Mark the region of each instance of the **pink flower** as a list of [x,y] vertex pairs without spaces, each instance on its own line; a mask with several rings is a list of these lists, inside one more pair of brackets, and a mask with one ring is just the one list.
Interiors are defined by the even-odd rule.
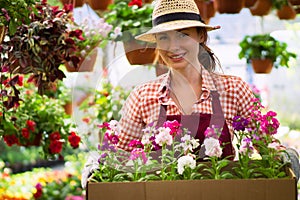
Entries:
[[164,122],[163,127],[168,128],[170,128],[171,132],[170,130],[170,134],[174,137],[177,135],[180,135],[182,132],[181,128],[180,130],[181,124],[176,120],[172,120],[174,121],[168,121]]
[[148,159],[147,158],[146,154],[143,149],[139,148],[136,148],[132,150],[130,156],[129,160],[130,159],[131,160],[135,160],[139,158],[142,158],[144,164],[146,163]]
[[161,146],[166,145],[164,144],[171,145],[173,142],[173,138],[170,133],[171,131],[171,129],[167,127],[168,128],[161,127],[157,130],[159,131],[158,135],[156,135],[155,140],[156,144],[157,144]]

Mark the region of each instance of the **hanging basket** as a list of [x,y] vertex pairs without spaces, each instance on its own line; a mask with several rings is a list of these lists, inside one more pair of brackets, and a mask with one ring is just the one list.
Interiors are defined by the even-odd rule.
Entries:
[[74,8],[75,7],[81,7],[85,2],[85,0],[60,0],[63,5],[68,4],[72,4]]
[[245,4],[245,0],[215,0],[214,2],[215,10],[222,14],[223,13],[231,14],[235,14],[239,13],[244,6]]
[[107,10],[108,5],[112,4],[113,2],[113,0],[87,0],[90,7],[94,10]]
[[98,54],[98,50],[99,49],[95,48],[84,58],[83,57],[79,63],[78,68],[75,68],[71,61],[65,63],[65,66],[68,72],[92,72],[94,70],[94,66],[96,62]]
[[272,0],[257,0],[255,4],[251,7],[249,8],[252,15],[255,16],[264,16],[269,14],[272,9]]
[[250,8],[251,7],[255,5],[253,4],[255,4],[257,0],[245,0],[245,4],[244,7],[246,8]]
[[209,23],[210,18],[214,17],[216,12],[214,5],[214,1],[197,0],[194,0],[199,10],[200,14],[202,18],[206,24],[210,24]]
[[155,45],[146,43],[142,44],[138,42],[134,39],[131,39],[131,40],[124,42],[123,43],[124,48],[127,60],[132,65],[142,65],[151,64],[154,62],[156,55],[156,50]]
[[251,64],[255,73],[267,73],[267,74],[271,72],[273,67],[273,61],[270,59],[251,59]]
[[296,12],[290,3],[288,5],[284,5],[278,10],[277,11],[277,15],[279,19],[284,20],[290,20],[295,19],[297,14]]

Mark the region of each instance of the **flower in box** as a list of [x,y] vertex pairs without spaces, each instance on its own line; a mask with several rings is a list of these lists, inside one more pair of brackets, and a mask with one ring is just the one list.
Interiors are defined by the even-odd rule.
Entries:
[[[97,153],[90,157],[89,161],[85,167],[85,175],[82,180],[84,186],[86,182],[88,173],[93,175],[88,179],[92,182],[139,181],[162,180],[180,180],[209,179],[266,178],[281,178],[287,176],[283,168],[288,164],[282,161],[281,157],[285,152],[279,141],[274,138],[279,124],[275,112],[269,111],[263,114],[263,107],[256,98],[253,102],[253,116],[249,119],[244,119],[238,116],[234,118],[235,133],[237,138],[237,159],[233,163],[228,157],[222,157],[222,149],[224,144],[220,143],[218,138],[221,132],[220,128],[213,126],[208,128],[205,133],[205,139],[203,144],[199,144],[199,140],[192,137],[187,129],[183,128],[177,121],[166,121],[162,127],[157,127],[151,124],[143,130],[143,136],[140,140],[134,140],[129,144],[133,149],[130,153],[117,148],[119,130],[117,121],[115,121],[98,126],[102,129],[102,144],[99,145]],[[205,157],[199,157],[198,146],[205,147]],[[255,152],[260,158],[254,157]]]

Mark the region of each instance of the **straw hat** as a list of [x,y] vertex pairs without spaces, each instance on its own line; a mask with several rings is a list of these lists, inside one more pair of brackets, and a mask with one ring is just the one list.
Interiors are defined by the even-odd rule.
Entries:
[[154,9],[152,15],[152,26],[153,26],[150,30],[143,34],[136,36],[135,38],[143,41],[155,43],[156,41],[154,34],[156,33],[192,27],[205,27],[208,31],[218,29],[221,27],[219,26],[212,26],[204,24],[202,20],[197,6],[194,0],[157,0],[153,2],[154,4]]

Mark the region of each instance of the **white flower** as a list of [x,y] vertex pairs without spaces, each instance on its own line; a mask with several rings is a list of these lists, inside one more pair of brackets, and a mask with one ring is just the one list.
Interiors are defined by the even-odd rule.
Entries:
[[161,146],[163,146],[163,144],[171,145],[173,143],[173,139],[171,135],[170,136],[171,129],[167,127],[165,128],[166,127],[161,127],[157,130],[159,131],[158,135],[156,135],[155,140],[155,142]]
[[94,171],[98,169],[99,169],[99,165],[98,160],[100,156],[100,155],[97,151],[94,151],[90,152],[90,153],[86,163],[85,164],[84,169],[82,171],[81,184],[83,188],[85,188],[90,174]]
[[204,140],[203,144],[205,147],[205,154],[210,157],[214,156],[219,157],[221,157],[222,153],[222,149],[220,145],[219,140],[212,137],[209,137]]
[[189,154],[184,156],[183,156],[178,159],[177,169],[178,173],[182,175],[184,171],[185,168],[188,167],[192,169],[194,169],[196,166],[196,162],[193,157]]
[[276,150],[280,150],[281,148],[281,144],[277,142],[273,142],[269,144],[268,143],[268,148],[271,148]]
[[150,137],[152,136],[149,134],[144,134],[142,137],[141,143],[144,145],[148,145],[151,144]]
[[181,142],[183,142],[178,145],[184,149],[184,152],[191,152],[200,145],[198,141],[200,140],[198,139],[196,139],[187,134],[185,135],[181,138]]

